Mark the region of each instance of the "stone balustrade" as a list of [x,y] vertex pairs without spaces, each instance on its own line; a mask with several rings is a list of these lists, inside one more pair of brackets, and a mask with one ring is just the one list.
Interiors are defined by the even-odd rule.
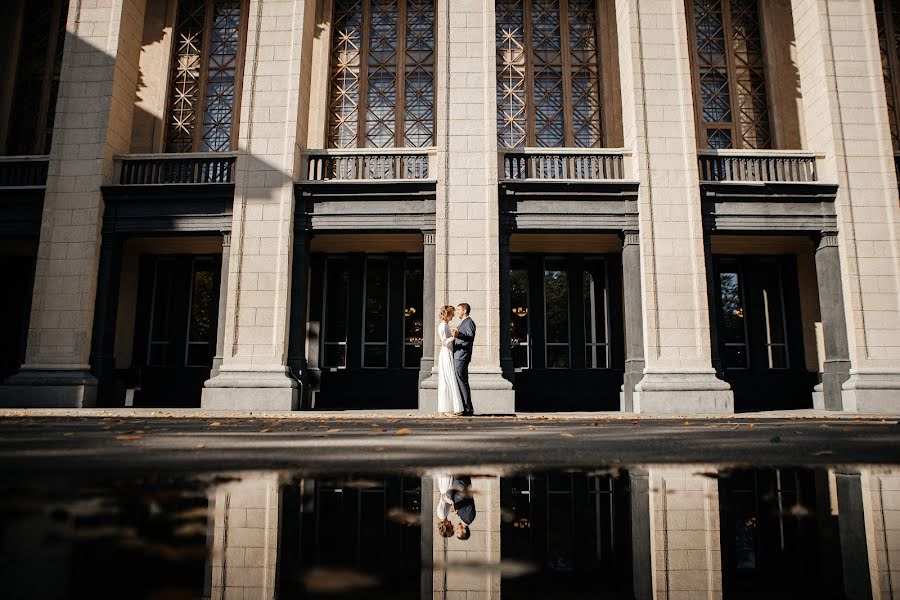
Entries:
[[236,153],[174,153],[172,154],[134,154],[115,157],[115,172],[114,181],[116,185],[158,185],[181,184],[234,184]]
[[501,169],[500,178],[510,180],[619,180],[624,179],[624,167],[625,153],[620,149],[589,149],[577,148],[567,149],[525,148],[527,149],[502,151]]
[[756,183],[769,182],[805,183],[819,181],[815,153],[775,150],[699,150],[698,155],[700,180],[704,182],[752,182]]
[[431,178],[433,154],[429,149],[408,148],[398,149],[366,149],[334,149],[309,151],[305,156],[307,162],[306,177],[308,181],[397,180],[423,180]]
[[0,188],[39,188],[45,186],[47,177],[49,157],[45,155],[36,155],[34,156],[16,156],[0,157]]

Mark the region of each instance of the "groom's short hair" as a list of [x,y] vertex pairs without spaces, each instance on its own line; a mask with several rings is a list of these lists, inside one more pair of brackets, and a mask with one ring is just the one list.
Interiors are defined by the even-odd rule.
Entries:
[[466,312],[467,316],[471,311],[470,305],[467,303],[461,303],[457,306]]

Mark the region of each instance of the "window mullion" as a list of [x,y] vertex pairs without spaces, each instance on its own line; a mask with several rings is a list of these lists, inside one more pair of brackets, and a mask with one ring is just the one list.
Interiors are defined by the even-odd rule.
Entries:
[[568,0],[560,0],[559,10],[560,14],[560,44],[563,96],[563,109],[564,147],[574,147],[574,110],[572,102],[571,52],[569,29],[569,23]]
[[731,111],[731,139],[733,148],[743,148],[741,120],[736,90],[737,76],[735,62],[736,64],[734,41],[734,35],[732,25],[730,0],[721,0],[725,47],[729,96]]
[[209,69],[211,38],[213,27],[215,0],[206,0],[203,30],[203,38],[200,61],[200,75],[198,85],[198,98],[195,115],[195,129],[193,133],[192,150],[198,152],[202,150],[205,108],[206,104],[206,93],[209,74]]
[[535,116],[534,93],[533,44],[531,21],[531,0],[523,0],[523,7],[524,39],[526,86],[526,129],[525,146],[535,146]]
[[368,64],[371,11],[370,0],[362,0],[362,11],[360,45],[359,90],[359,96],[357,106],[358,115],[357,140],[357,147],[366,148],[367,130],[366,126],[368,107],[367,97],[369,65]]
[[406,35],[407,21],[406,0],[398,0],[397,26],[398,32],[397,37],[395,90],[395,147],[405,147],[405,128],[404,124],[405,100],[406,49]]

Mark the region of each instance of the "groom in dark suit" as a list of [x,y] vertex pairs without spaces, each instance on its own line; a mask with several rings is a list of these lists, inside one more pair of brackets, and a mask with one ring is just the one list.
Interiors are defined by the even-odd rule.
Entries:
[[457,312],[463,320],[455,331],[454,348],[454,364],[462,398],[464,416],[473,416],[474,412],[468,378],[468,370],[471,360],[476,331],[476,326],[473,320],[469,317],[470,307],[468,303],[462,303],[457,306]]

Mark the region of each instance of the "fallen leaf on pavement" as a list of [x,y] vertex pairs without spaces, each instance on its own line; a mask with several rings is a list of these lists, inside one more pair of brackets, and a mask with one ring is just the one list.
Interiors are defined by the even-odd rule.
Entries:
[[273,429],[271,428],[265,428],[260,431],[260,433],[268,433],[273,431]]
[[574,437],[573,434],[570,433],[566,433],[564,432],[559,434],[561,435],[559,436],[564,437]]
[[209,427],[218,427],[222,425],[220,422],[216,421],[209,424]]
[[115,437],[117,438],[115,439],[122,441],[133,441],[142,439],[141,436],[137,435],[120,435]]
[[535,426],[531,425],[529,425],[528,428],[529,431],[535,431],[538,429]]
[[407,428],[402,428],[395,431],[394,434],[398,436],[403,435],[408,435],[412,434],[412,430]]

